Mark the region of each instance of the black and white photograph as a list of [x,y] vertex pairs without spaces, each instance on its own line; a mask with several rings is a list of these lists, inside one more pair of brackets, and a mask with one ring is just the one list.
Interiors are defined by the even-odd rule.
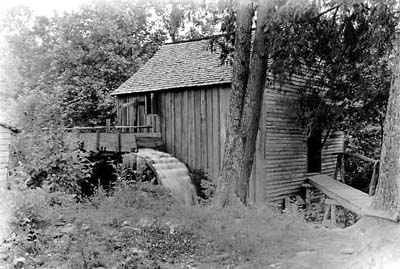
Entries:
[[400,0],[0,0],[0,269],[258,269],[400,269]]

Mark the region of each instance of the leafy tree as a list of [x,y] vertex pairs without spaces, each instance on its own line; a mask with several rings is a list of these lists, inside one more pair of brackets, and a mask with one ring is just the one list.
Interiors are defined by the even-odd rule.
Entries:
[[[391,49],[398,18],[394,2],[373,1],[356,3],[343,1],[326,1],[322,7],[307,1],[273,1],[253,3],[240,3],[235,7],[231,21],[236,33],[233,39],[228,32],[224,47],[234,46],[233,61],[234,75],[233,79],[230,109],[230,126],[226,142],[223,169],[218,188],[220,195],[219,203],[224,205],[229,203],[234,192],[245,204],[247,188],[253,160],[254,147],[261,105],[257,103],[262,99],[262,90],[252,82],[261,73],[265,74],[265,68],[274,75],[274,79],[282,82],[296,73],[308,79],[299,99],[299,122],[305,127],[305,133],[309,135],[316,130],[347,129],[353,125],[352,132],[367,126],[382,122],[391,73],[388,67],[387,55]],[[253,43],[251,43],[251,24],[257,10],[257,20]],[[266,64],[267,54],[270,59],[270,65]],[[258,82],[266,81],[259,77]],[[250,101],[255,97],[257,102]]]
[[224,1],[212,2],[207,2],[205,1],[201,3],[195,0],[161,0],[153,2],[154,8],[164,29],[168,31],[170,41],[172,42],[201,38],[205,36],[210,36],[219,32],[220,32],[220,24],[224,17],[223,10],[220,6],[224,4]]
[[[6,26],[6,39],[13,57],[18,60],[18,70],[21,77],[16,88],[18,88],[17,96],[29,96],[46,95],[49,102],[41,107],[48,107],[47,115],[57,115],[54,124],[79,125],[97,124],[106,118],[111,116],[113,111],[113,103],[109,94],[128,78],[146,61],[151,57],[165,38],[165,32],[152,26],[148,21],[148,10],[142,8],[140,2],[133,3],[129,1],[98,2],[83,7],[76,12],[57,15],[50,18],[42,17],[35,17],[24,9],[11,12],[5,22]],[[39,118],[35,109],[26,112],[32,118]],[[48,125],[49,119],[45,117],[40,124]]]

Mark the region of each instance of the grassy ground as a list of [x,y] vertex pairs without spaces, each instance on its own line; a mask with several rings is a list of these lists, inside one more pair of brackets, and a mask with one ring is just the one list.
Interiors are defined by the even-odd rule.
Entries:
[[[73,197],[58,193],[50,194],[42,190],[31,190],[14,194],[14,198],[17,202],[13,222],[14,236],[7,242],[12,250],[4,260],[10,264],[10,268],[387,268],[378,266],[384,263],[393,262],[394,257],[389,256],[390,249],[400,243],[389,236],[389,231],[398,230],[397,226],[363,221],[353,227],[345,229],[327,229],[317,225],[306,224],[303,219],[295,216],[275,213],[269,207],[245,208],[241,207],[229,208],[223,211],[207,206],[186,207],[176,204],[172,198],[162,187],[145,184],[135,186],[120,183],[112,196],[107,196],[101,190],[90,200],[76,204]],[[388,236],[382,238],[376,235],[377,228],[383,227]]]
[[3,258],[7,257],[7,253],[8,251],[7,246],[4,246],[1,242],[8,238],[11,230],[10,224],[12,216],[12,212],[11,210],[12,206],[10,200],[11,202],[11,198],[9,194],[9,193],[3,190],[0,190],[0,269],[6,267],[5,263],[3,260]]

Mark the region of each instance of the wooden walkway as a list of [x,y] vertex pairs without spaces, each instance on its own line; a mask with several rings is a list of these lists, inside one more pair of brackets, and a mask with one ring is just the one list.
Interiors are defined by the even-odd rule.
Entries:
[[361,191],[351,187],[343,183],[338,181],[327,175],[321,174],[310,176],[308,178],[310,184],[314,187],[318,189],[342,206],[360,215],[365,215],[378,217],[388,219],[394,220],[393,216],[386,212],[374,210],[370,209],[371,202],[373,197]]

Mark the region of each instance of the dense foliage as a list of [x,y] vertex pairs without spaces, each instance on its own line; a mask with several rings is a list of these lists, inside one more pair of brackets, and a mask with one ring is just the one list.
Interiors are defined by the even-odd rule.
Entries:
[[62,124],[68,126],[104,124],[104,119],[115,117],[114,99],[109,95],[143,65],[155,52],[163,42],[200,37],[214,33],[218,18],[218,10],[204,6],[200,6],[194,1],[155,1],[150,3],[146,1],[128,1],[124,0],[102,1],[98,0],[86,5],[71,13],[55,14],[50,17],[36,16],[27,7],[18,6],[8,11],[7,15],[1,22],[5,42],[2,53],[1,95],[16,102],[18,107],[16,112],[20,127],[29,130],[35,125],[45,126]]
[[110,93],[114,90],[135,72],[141,65],[151,57],[165,38],[164,30],[153,27],[149,21],[147,12],[138,2],[134,3],[127,1],[115,1],[111,2],[96,2],[71,13],[57,14],[50,18],[41,16],[36,18],[27,8],[18,7],[9,12],[3,23],[5,36],[10,53],[8,56],[13,58],[16,62],[15,70],[20,77],[8,76],[13,87],[6,90],[15,98],[19,97],[24,120],[22,126],[26,129],[31,121],[43,126],[62,123],[66,125],[97,124],[112,116],[113,104]]
[[[306,133],[310,133],[314,129],[342,129],[351,133],[367,127],[383,125],[385,110],[392,73],[389,66],[389,60],[392,50],[396,29],[400,18],[395,1],[346,1],[330,0],[319,3],[304,1],[277,1],[276,6],[270,9],[269,18],[265,28],[266,53],[270,56],[269,70],[273,75],[273,79],[278,83],[296,74],[306,78],[306,85],[301,91],[302,95],[298,103],[300,124],[304,127]],[[236,28],[236,15],[234,8],[229,9],[224,20],[221,30],[227,33],[224,42],[213,40],[211,49],[216,41],[222,48],[222,60],[232,57],[235,39],[233,33]]]
[[[313,113],[305,115],[307,122],[312,122],[312,117],[321,114],[329,116],[318,123],[326,127],[334,127],[351,131],[359,130],[364,127],[383,123],[384,113],[390,85],[391,73],[388,63],[388,57],[391,52],[395,29],[399,18],[394,7],[394,2],[378,2],[349,4],[343,3],[330,3],[333,7],[323,15],[313,6],[299,17],[290,10],[287,17],[280,15],[280,23],[270,30],[276,32],[281,38],[281,43],[292,41],[289,45],[274,51],[272,57],[279,66],[289,70],[293,70],[302,63],[309,69],[315,68],[314,74],[319,76],[315,86],[328,88],[323,97],[332,101],[328,104],[332,115],[328,113],[318,113],[315,105]],[[331,126],[332,119],[336,119],[336,126]],[[283,21],[287,21],[286,26],[282,27]],[[326,106],[321,106],[322,110],[326,110]]]
[[[299,120],[308,135],[316,129],[323,130],[345,130],[347,141],[347,150],[355,151],[372,158],[379,159],[386,107],[392,76],[390,65],[390,60],[393,50],[396,28],[399,22],[399,10],[397,10],[395,1],[364,1],[360,2],[344,1],[327,1],[327,6],[323,9],[315,5],[298,9],[288,8],[277,14],[276,20],[272,22],[270,31],[275,38],[270,43],[272,59],[271,71],[279,78],[296,73],[304,76],[311,75],[305,88],[309,91],[302,90],[302,95],[298,102],[299,114]],[[367,190],[372,171],[372,165],[352,158],[346,158],[346,182],[363,191]],[[303,66],[304,70],[297,67]]]
[[13,145],[12,152],[13,169],[14,173],[12,184],[23,189],[26,185],[29,187],[42,187],[51,192],[63,192],[78,195],[82,195],[82,186],[86,186],[89,179],[91,178],[93,170],[93,163],[90,159],[89,153],[80,151],[74,143],[69,143],[64,139],[62,130],[53,130],[46,132],[39,131],[20,134]]

